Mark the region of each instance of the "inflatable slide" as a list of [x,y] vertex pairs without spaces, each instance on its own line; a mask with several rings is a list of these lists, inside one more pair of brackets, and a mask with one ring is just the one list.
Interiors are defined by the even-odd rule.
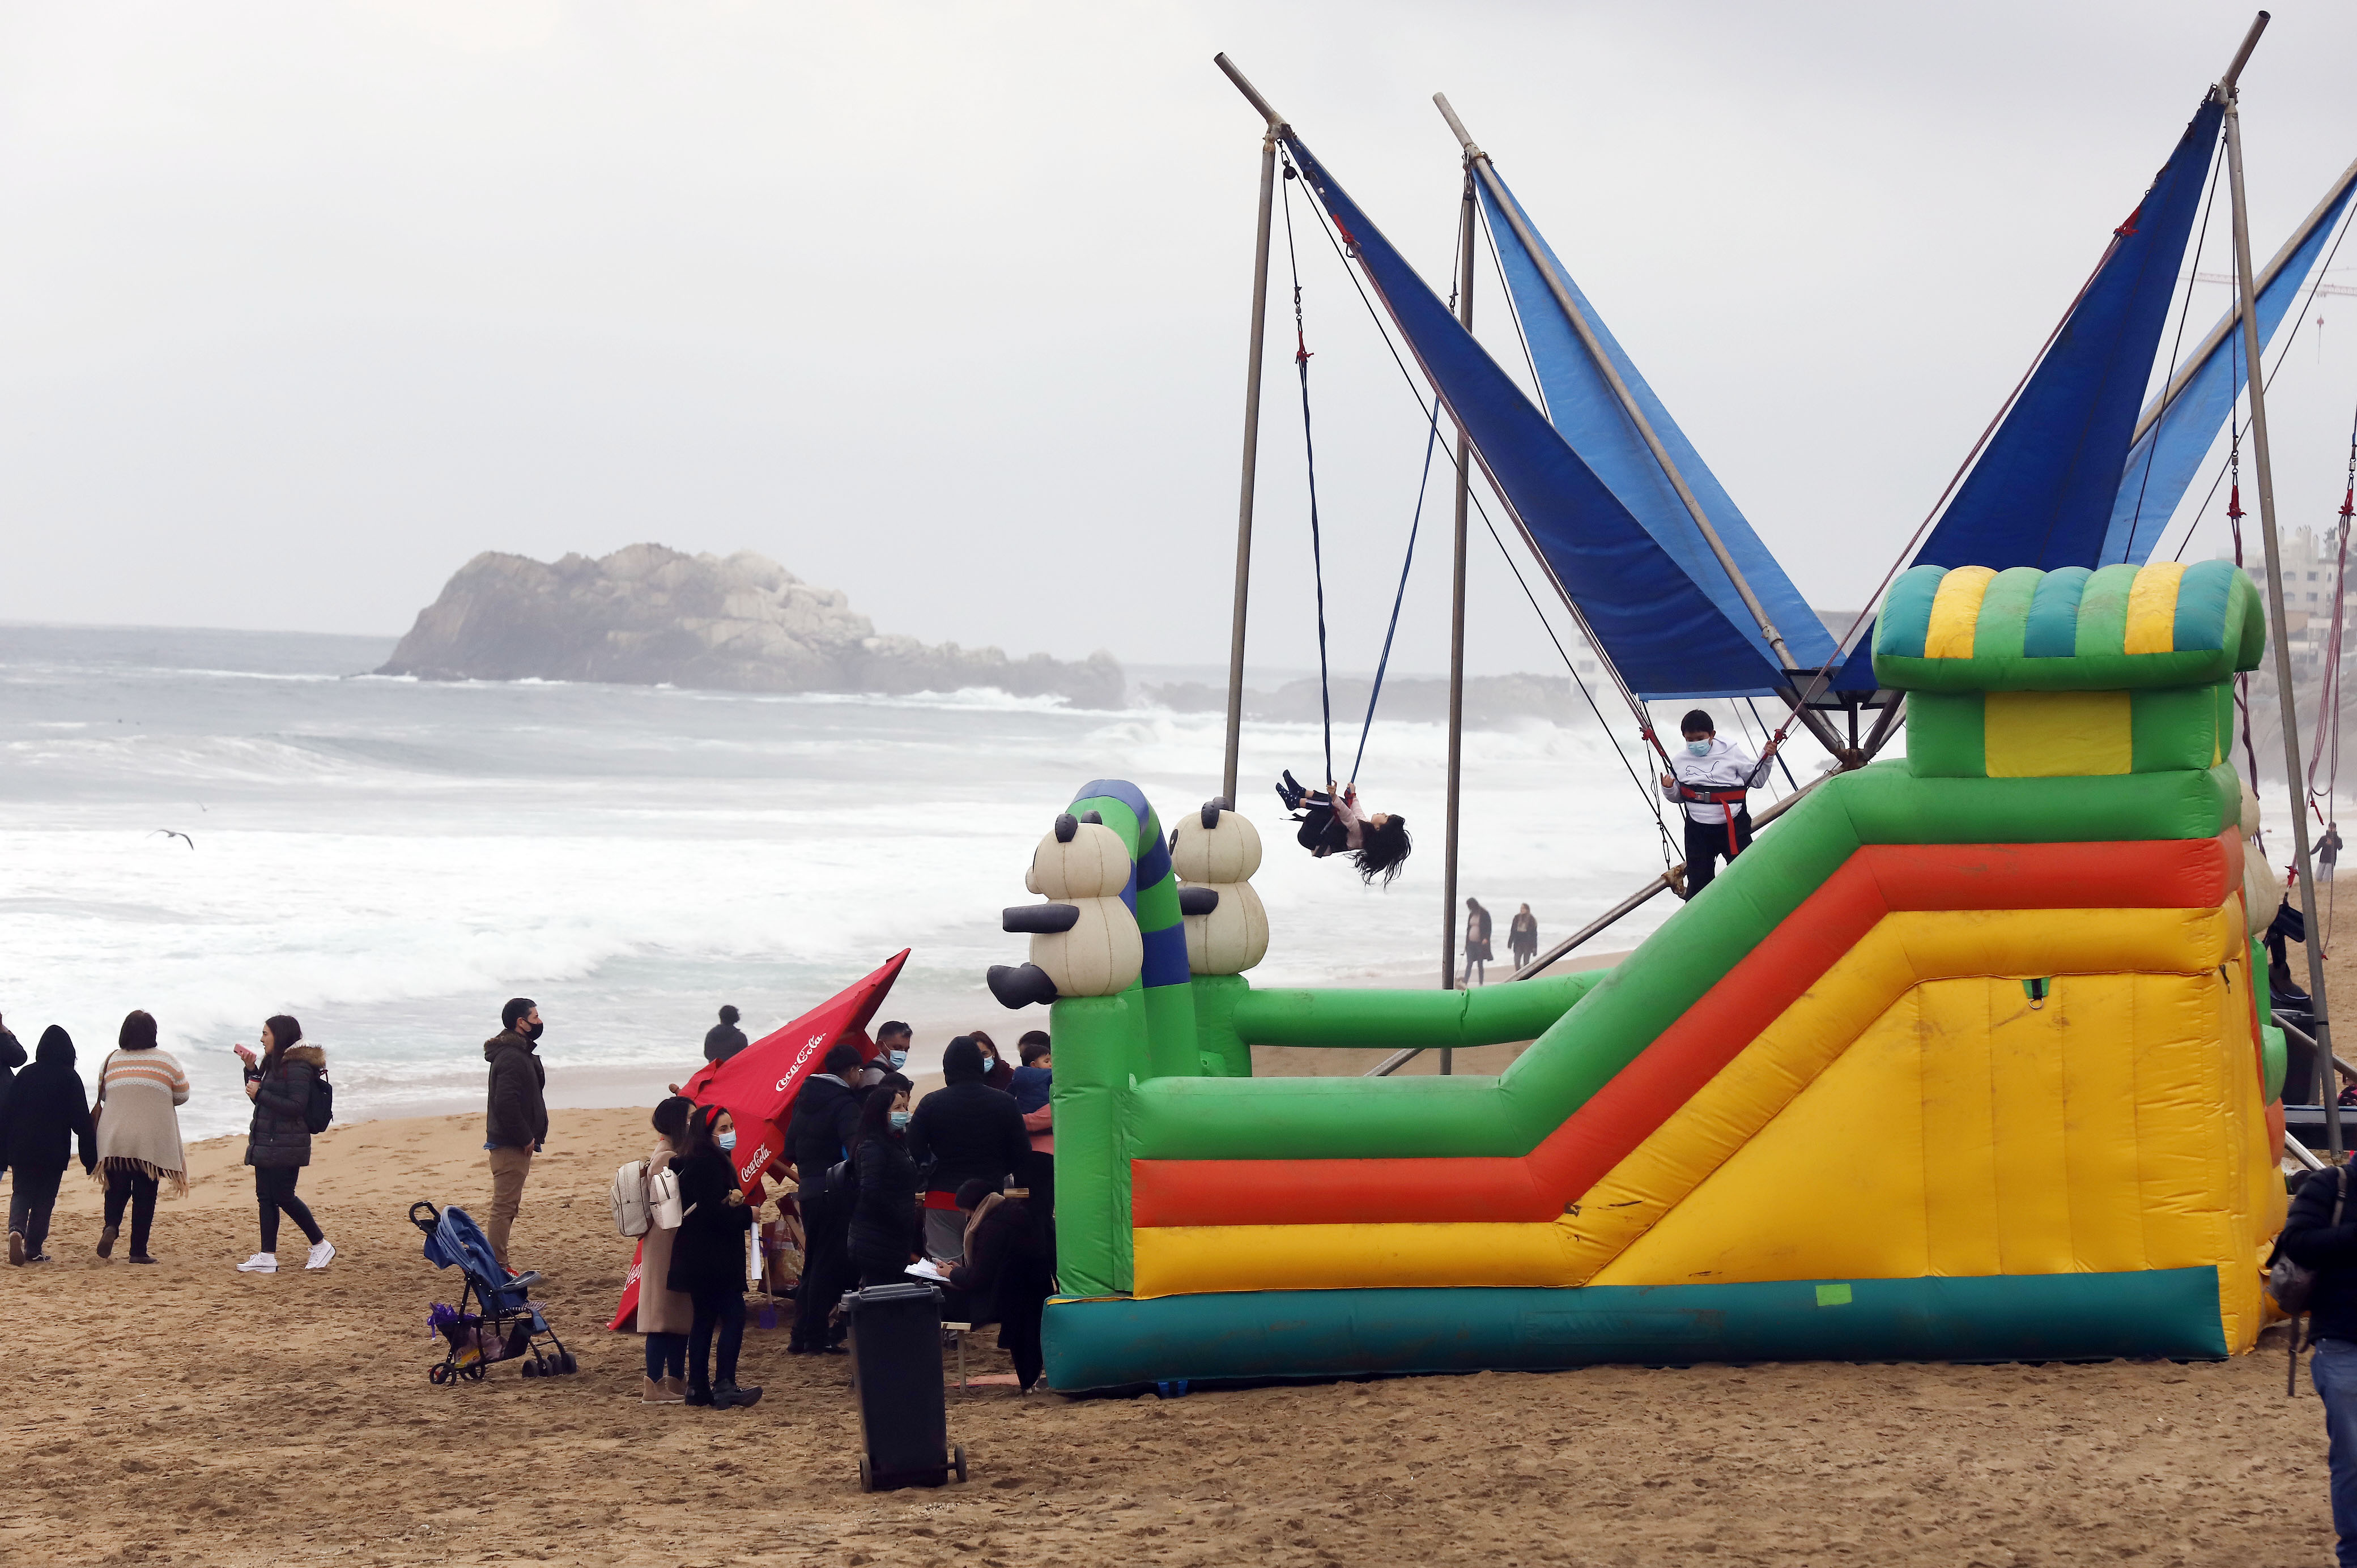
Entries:
[[[2265,632],[2256,589],[2236,567],[2207,564],[2058,570],[1915,567],[1888,595],[1873,647],[1878,680],[1910,695],[1908,757],[1826,779],[1617,968],[1463,992],[1253,989],[1270,925],[1249,882],[1261,853],[1252,823],[1214,803],[1165,826],[1134,786],[1089,783],[1041,842],[1008,929],[1031,933],[1031,962],[992,973],[1003,997],[1053,999],[1059,1285],[1044,1324],[1049,1383],[1068,1391],[1161,1381],[1751,1359],[2215,1358],[2248,1349],[2264,1320],[2260,1262],[2281,1218],[2281,1037],[2269,1027],[2247,911],[2270,884],[2245,854],[2244,789],[2228,761],[2232,676],[2258,663]],[[1532,1040],[1501,1075],[1254,1079],[1251,1046],[1457,1047]]]

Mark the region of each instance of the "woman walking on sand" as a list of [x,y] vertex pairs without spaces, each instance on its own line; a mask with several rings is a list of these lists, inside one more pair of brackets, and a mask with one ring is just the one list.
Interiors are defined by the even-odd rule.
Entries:
[[240,1272],[274,1273],[279,1269],[275,1252],[281,1214],[292,1219],[310,1243],[306,1269],[325,1269],[337,1252],[295,1189],[302,1168],[309,1163],[312,1137],[308,1122],[314,1089],[325,1067],[324,1052],[317,1046],[302,1043],[302,1027],[295,1018],[281,1015],[266,1019],[260,1035],[264,1051],[258,1058],[242,1044],[233,1048],[246,1061],[245,1090],[254,1107],[244,1164],[253,1168],[260,1215],[260,1251],[237,1267]]
[[52,1025],[40,1036],[32,1064],[15,1076],[0,1116],[0,1157],[13,1171],[9,1214],[8,1261],[13,1265],[50,1262],[44,1249],[58,1191],[76,1142],[85,1171],[95,1166],[93,1131],[82,1081],[75,1069],[75,1049],[68,1032]]
[[1529,905],[1523,902],[1510,924],[1509,947],[1517,971],[1528,965],[1535,957],[1538,946],[1538,927]]
[[168,1183],[177,1197],[187,1193],[186,1161],[176,1111],[189,1096],[188,1079],[178,1060],[158,1047],[156,1021],[145,1010],[129,1013],[120,1027],[117,1049],[108,1055],[101,1069],[97,1115],[98,1175],[104,1187],[104,1227],[95,1250],[99,1259],[111,1259],[127,1204],[132,1217],[131,1263],[154,1264],[149,1241],[160,1186]]
[[[685,1358],[694,1309],[688,1294],[670,1287],[668,1278],[679,1227],[662,1227],[651,1221],[641,1240],[635,1326],[645,1338],[644,1402],[682,1403],[685,1395]],[[647,1161],[649,1177],[671,1166],[685,1151],[694,1102],[675,1094],[658,1104],[651,1122],[662,1139]]]
[[1465,972],[1459,982],[1460,987],[1472,983],[1478,972],[1481,983],[1486,984],[1486,963],[1491,960],[1492,922],[1489,911],[1474,898],[1468,897],[1465,932]]

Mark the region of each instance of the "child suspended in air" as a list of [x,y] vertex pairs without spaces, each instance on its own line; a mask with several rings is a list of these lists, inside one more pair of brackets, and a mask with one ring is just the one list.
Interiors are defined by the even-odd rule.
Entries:
[[1395,876],[1413,848],[1403,816],[1387,813],[1361,814],[1354,786],[1341,789],[1330,779],[1325,791],[1310,790],[1295,779],[1288,769],[1275,788],[1293,821],[1300,824],[1297,841],[1318,858],[1340,853],[1349,854],[1363,881],[1372,884],[1379,875],[1385,886]]

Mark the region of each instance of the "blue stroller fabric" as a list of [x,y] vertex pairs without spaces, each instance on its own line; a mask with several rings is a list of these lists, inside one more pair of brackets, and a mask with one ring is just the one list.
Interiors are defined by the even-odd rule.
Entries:
[[437,1267],[459,1269],[473,1284],[489,1312],[531,1314],[534,1332],[546,1332],[547,1326],[537,1305],[529,1300],[530,1286],[539,1279],[537,1273],[511,1277],[498,1261],[486,1237],[464,1209],[450,1205],[440,1209],[438,1222],[426,1235],[423,1249],[425,1259]]

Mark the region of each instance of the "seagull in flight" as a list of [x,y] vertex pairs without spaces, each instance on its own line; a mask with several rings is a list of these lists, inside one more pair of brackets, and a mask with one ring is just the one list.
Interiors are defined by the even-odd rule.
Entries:
[[150,836],[163,835],[167,837],[181,839],[193,852],[194,846],[193,839],[187,834],[174,830],[154,830]]

